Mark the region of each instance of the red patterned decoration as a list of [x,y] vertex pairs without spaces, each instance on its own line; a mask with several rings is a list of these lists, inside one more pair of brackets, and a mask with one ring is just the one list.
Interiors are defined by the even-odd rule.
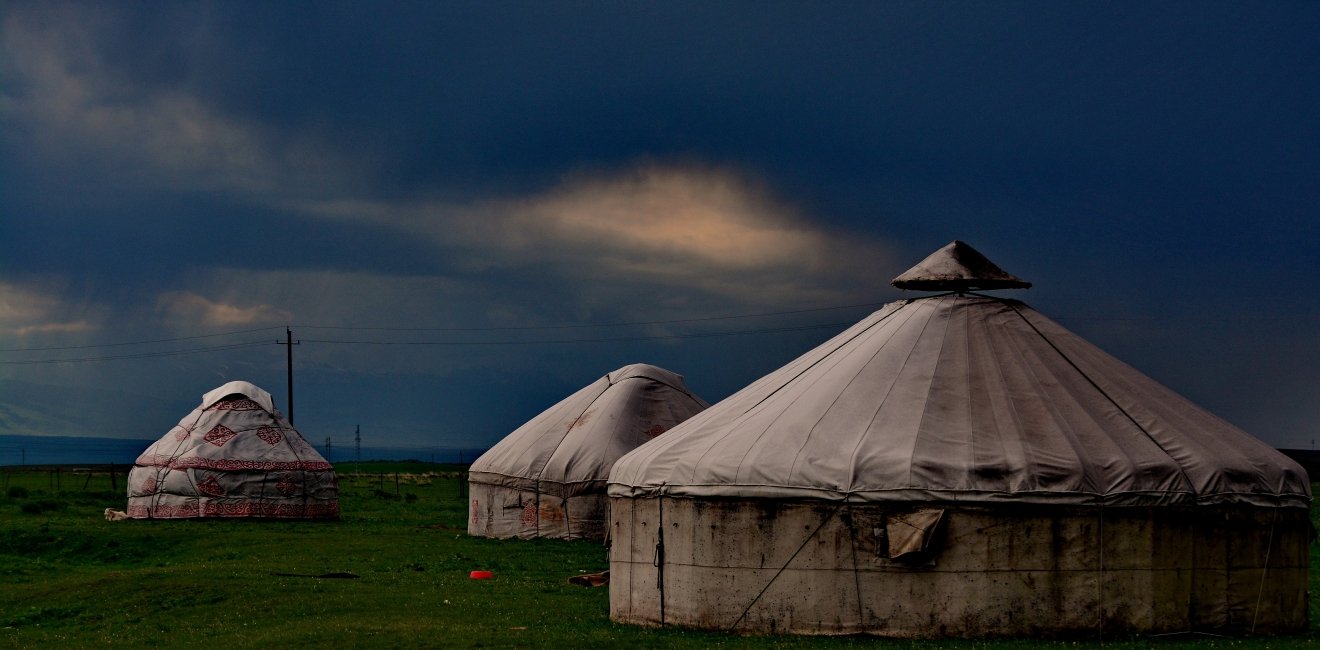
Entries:
[[216,425],[203,438],[205,441],[218,447],[221,447],[238,434],[223,425]]
[[202,516],[207,517],[270,517],[293,518],[331,518],[339,516],[340,512],[337,502],[319,503],[300,503],[248,502],[234,503],[210,501],[200,507],[196,501],[175,505],[161,503],[152,505],[129,505],[127,512],[131,518],[181,518]]
[[214,459],[195,456],[177,457],[164,454],[144,455],[138,459],[137,464],[143,466],[164,467],[176,470],[193,469],[274,471],[287,470],[320,471],[333,470],[333,465],[324,461],[263,461],[232,459]]
[[282,432],[277,428],[266,425],[262,425],[258,430],[256,434],[260,439],[273,446],[279,443],[283,438]]
[[292,496],[298,489],[298,484],[292,480],[291,475],[286,474],[281,477],[280,481],[276,484],[276,488],[286,497]]
[[235,399],[231,400],[223,400],[207,408],[206,410],[212,410],[221,411],[225,410],[244,411],[263,410],[261,406],[256,402],[250,399]]
[[209,496],[216,497],[225,496],[225,491],[214,476],[209,476],[197,485],[199,491]]

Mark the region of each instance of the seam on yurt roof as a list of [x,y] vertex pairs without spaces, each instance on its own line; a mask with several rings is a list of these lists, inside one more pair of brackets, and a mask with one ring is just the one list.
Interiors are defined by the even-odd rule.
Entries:
[[[602,381],[597,379],[547,408],[511,432],[488,450],[487,454],[506,445],[515,447],[512,461],[505,464],[512,466],[518,465],[524,457],[530,454],[534,458],[540,447],[533,444],[526,444],[519,449],[515,443],[525,440],[538,440],[537,431],[549,429],[549,424],[539,428],[530,427],[544,416],[549,423],[561,422],[567,417],[558,417],[562,413],[573,414],[572,405],[564,403]],[[481,460],[487,458],[485,453],[473,462],[473,468],[481,467]],[[571,416],[575,422],[586,411]],[[493,464],[496,460],[492,458],[485,461],[486,465]],[[556,448],[551,448],[551,456]],[[608,384],[601,393],[608,388]],[[532,466],[529,460],[528,467]]]
[[1248,444],[1258,451],[1273,450],[1270,446],[1214,413],[1201,408],[1182,395],[1150,378],[1140,371],[1115,358],[1110,357],[1087,341],[1079,339],[1084,351],[1091,351],[1091,355],[1100,354],[1098,358],[1088,359],[1093,363],[1119,367],[1128,370],[1130,374],[1119,373],[1110,376],[1108,380],[1130,394],[1142,394],[1142,390],[1129,377],[1144,379],[1162,393],[1161,410],[1143,405],[1153,416],[1171,424],[1173,416],[1187,424],[1189,418],[1168,408],[1167,403],[1173,401],[1190,407],[1196,414],[1243,436],[1239,444],[1211,446],[1196,438],[1184,437],[1181,442],[1184,446],[1194,448],[1187,453],[1199,454],[1210,453],[1221,454],[1226,452],[1234,454],[1234,458],[1243,465],[1249,466],[1257,477],[1256,484],[1283,495],[1283,482],[1287,477],[1281,473],[1279,477],[1280,483],[1271,485],[1263,481],[1262,468],[1283,469],[1275,463],[1262,464],[1242,449]]
[[[1034,394],[1040,395],[1039,387],[1040,383],[1038,379],[1025,362],[1022,346],[1017,337],[1005,328],[1001,328],[1003,345],[1002,349],[1005,356],[1011,356],[1016,362],[1010,365],[1021,372],[1024,381],[1030,382]],[[1048,492],[1053,491],[1041,488],[1038,479],[1037,467],[1030,440],[1025,435],[1018,437],[1021,441],[1025,459],[1031,459],[1025,467],[1027,475],[1031,477],[1032,489]],[[1022,413],[1018,408],[1018,403],[1010,398],[1016,431],[1021,432],[1025,431]],[[1007,384],[1007,375],[1004,371],[1004,365],[997,364],[997,368]],[[1007,307],[1007,301],[988,296],[983,297],[996,301],[1002,306]],[[1074,447],[1074,457],[1076,451]]]
[[562,444],[569,434],[590,408],[614,385],[610,382],[608,374],[605,375],[606,385],[582,410],[568,427],[564,428],[563,432],[559,439],[550,449],[549,453],[545,455],[543,462],[530,474],[534,475],[526,477],[539,482],[543,473],[550,460]]
[[887,320],[913,301],[907,300],[905,304],[894,308],[869,325],[860,329],[855,335],[840,343],[829,351],[823,354],[792,378],[784,382],[745,411],[743,415],[755,409],[771,397],[822,361],[841,348],[849,344],[866,332]]
[[[1050,415],[1055,426],[1071,452],[1075,468],[1080,471],[1079,481],[1093,489],[1084,491],[1090,493],[1104,493],[1097,491],[1098,485],[1093,485],[1090,468],[1086,460],[1088,455],[1085,446],[1081,444],[1076,431],[1057,406],[1054,399],[1042,399],[1038,402],[1043,405]],[[1033,393],[1043,398],[1048,395],[1041,373],[1037,368],[1037,363],[1048,371],[1045,358],[1035,355],[1028,345],[1017,345],[1015,351],[1021,368],[1032,384]],[[1036,364],[1030,363],[1032,357]],[[1059,388],[1066,393],[1066,388]]]
[[966,430],[969,460],[968,471],[961,478],[968,486],[972,484],[971,476],[979,466],[977,454],[977,443],[976,428],[973,415],[974,409],[972,371],[972,320],[969,316],[963,325],[965,329],[963,338],[964,346],[962,351],[965,369],[964,376],[965,381],[964,388],[966,416]]
[[[928,413],[927,406],[930,401],[930,392],[935,383],[941,361],[944,357],[944,352],[949,333],[953,310],[959,306],[956,299],[950,304],[949,314],[946,318],[937,356],[926,391],[924,392],[921,413],[916,429],[912,437],[911,448],[909,449],[907,465],[908,471],[907,486],[913,486],[913,464],[921,432]],[[926,333],[926,329],[939,313],[935,309],[913,346],[913,352],[919,346]],[[902,374],[911,358],[911,351],[898,373]]]
[[1144,434],[1167,456],[1173,460],[1185,484],[1195,493],[1196,486],[1187,475],[1183,467],[1155,437],[1118,403],[1067,355],[1014,305],[1010,303],[1006,303],[1023,321],[1088,382]]
[[[789,469],[789,477],[794,476],[800,459],[820,424],[839,401],[847,390],[867,368],[892,340],[892,336],[882,342],[865,363],[861,364],[857,371],[823,411],[809,429],[806,437],[795,455]],[[866,437],[867,428],[862,428],[854,445],[854,452],[860,447],[861,443]],[[868,333],[874,337],[878,328],[868,328]],[[852,485],[851,462],[849,468],[848,484]],[[845,359],[840,359],[835,365],[841,364]]]
[[[1021,452],[1021,464],[1017,472],[1033,490],[1039,488],[1035,472],[1031,471],[1035,461],[1033,452],[1025,440],[1019,439],[1018,448]],[[997,338],[988,329],[986,339],[991,361],[990,366],[994,371],[999,382],[1006,385],[1004,369],[999,361],[1001,357],[998,352]],[[1004,401],[1007,407],[1014,431],[1023,431],[1022,417],[1017,407],[1017,402],[1010,397],[1005,397]],[[1001,449],[1005,449],[1005,436],[995,435],[1000,442]]]
[[[1034,489],[1039,489],[1040,485],[1036,478],[1036,473],[1031,471],[1036,465],[1035,455],[1027,441],[1019,437],[1018,449],[1022,452],[1022,464],[1017,473]],[[990,366],[1001,384],[1007,384],[998,352],[997,337],[993,336],[994,330],[986,328],[986,345],[990,347]],[[1018,409],[1018,402],[1010,397],[1004,400],[1008,408],[1008,413],[1012,418],[1012,431],[1023,431],[1022,414]],[[991,296],[986,293],[968,292],[968,296],[972,296],[1006,307],[1010,300],[997,296]],[[995,436],[1000,442],[998,446],[1005,450],[1005,436]],[[1011,347],[1005,351],[1005,355],[1012,353]]]
[[[883,397],[876,406],[866,425],[863,429],[850,454],[847,479],[848,483],[848,489],[852,489],[856,482],[857,472],[857,457],[863,443],[867,438],[880,412],[883,408],[897,383],[896,379],[891,381]],[[917,302],[915,300],[907,301],[901,306],[893,310],[894,315]],[[906,367],[907,359],[911,358],[912,349],[909,349],[907,357],[897,373],[901,375],[902,367]],[[904,324],[916,317],[916,309],[907,314],[907,319]],[[926,323],[922,325],[922,332],[929,324],[930,318],[934,313],[933,309],[927,319]],[[917,340],[920,340],[921,333],[917,333]]]
[[[814,360],[799,371],[792,377],[782,382],[741,413],[731,419],[724,435],[712,440],[696,463],[693,463],[688,479],[690,482],[696,475],[698,470],[701,466],[701,461],[708,457],[712,449],[721,442],[735,434],[737,422],[762,405],[771,397],[777,394],[786,387],[793,383],[824,360],[868,331],[889,319],[893,314],[898,312],[901,308],[896,307],[883,315],[874,322],[862,327],[858,327],[862,323],[852,326],[859,328],[855,334],[840,342],[830,350],[821,354]],[[735,471],[735,478],[740,472],[742,462],[750,451],[750,446],[740,460]]]
[[[734,480],[736,481],[743,473],[747,458],[753,450],[759,448],[760,443],[782,415],[803,397],[809,387],[815,386],[816,381],[801,387],[801,392],[781,408],[779,412],[766,423],[762,429],[747,446],[735,466]],[[810,439],[810,431],[805,438]],[[801,380],[805,383],[805,378]]]
[[[556,417],[563,413],[570,413],[573,421],[565,430],[565,438],[567,433],[586,410],[575,413],[566,402],[603,381],[607,383],[593,399],[592,404],[610,385],[607,375],[596,379],[548,407],[535,416],[512,431],[475,460],[470,469],[477,471],[489,472],[486,466],[496,463],[496,458],[489,456],[498,449],[512,447],[514,451],[506,452],[513,457],[506,462],[504,466],[519,466],[523,458],[530,455],[532,460],[527,462],[528,472],[519,478],[539,478],[532,475],[533,462],[541,446],[533,444],[519,445],[515,443],[526,440],[535,441],[543,437],[536,433],[546,431],[552,423],[565,421],[566,417]],[[562,437],[545,455],[546,463],[563,441]],[[548,424],[535,429],[531,425],[540,421],[543,416]],[[498,454],[502,460],[505,454]]]
[[[1079,410],[1081,417],[1092,423],[1098,431],[1106,434],[1105,438],[1110,447],[1106,452],[1121,455],[1127,462],[1127,468],[1132,471],[1133,476],[1138,476],[1137,469],[1141,467],[1138,461],[1138,457],[1129,452],[1129,448],[1133,445],[1119,442],[1116,436],[1109,433],[1108,428],[1103,421],[1097,418],[1090,409]],[[1076,403],[1081,403],[1083,394],[1079,391],[1074,391],[1065,382],[1059,382],[1060,390]],[[1138,427],[1137,440],[1144,433]],[[1169,457],[1170,462],[1177,466],[1176,461]],[[1087,448],[1083,444],[1081,448]]]

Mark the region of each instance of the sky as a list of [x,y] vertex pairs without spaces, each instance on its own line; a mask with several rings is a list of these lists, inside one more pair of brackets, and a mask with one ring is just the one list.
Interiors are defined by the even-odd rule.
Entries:
[[286,328],[293,333],[294,423],[308,440],[350,444],[359,425],[364,445],[481,449],[599,376],[635,361],[682,373],[692,391],[713,403],[814,347],[888,301],[916,295],[891,288],[889,280],[951,240],[962,239],[1034,287],[1010,294],[1232,423],[1278,447],[1312,448],[1320,434],[1320,300],[1311,284],[1320,272],[1320,4],[1309,2],[191,2],[16,2],[0,6],[0,434],[157,439],[217,385],[239,378],[262,386],[288,412]]

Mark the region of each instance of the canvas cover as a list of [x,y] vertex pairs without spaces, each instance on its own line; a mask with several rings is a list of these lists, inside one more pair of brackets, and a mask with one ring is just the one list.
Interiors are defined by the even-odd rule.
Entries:
[[1247,503],[1262,506],[1309,507],[1311,493],[1306,471],[1283,454],[1112,357],[1019,301],[976,295],[943,295],[891,303],[851,328],[698,415],[665,436],[619,459],[610,476],[609,495],[795,498],[859,501],[1124,505]]
[[500,537],[521,536],[598,537],[603,535],[605,519],[605,483],[614,462],[624,454],[662,434],[708,406],[706,402],[688,390],[681,375],[649,364],[633,364],[611,372],[547,409],[501,440],[473,463],[468,474],[473,497],[469,507],[469,533]]
[[233,381],[204,394],[201,404],[140,455],[129,477],[127,514],[132,518],[237,517],[280,518],[334,518],[339,516],[338,487],[334,469],[275,408],[270,394],[249,382]]

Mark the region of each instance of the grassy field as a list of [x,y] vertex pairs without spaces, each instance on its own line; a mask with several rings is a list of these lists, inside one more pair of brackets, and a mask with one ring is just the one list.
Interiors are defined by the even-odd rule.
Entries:
[[[106,522],[102,510],[125,507],[122,467],[113,484],[107,472],[0,470],[0,645],[17,647],[143,646],[160,644],[233,648],[322,644],[344,647],[663,647],[668,648],[1039,647],[1028,641],[917,643],[854,638],[744,637],[677,629],[646,629],[609,622],[607,589],[569,585],[569,576],[608,569],[607,550],[598,543],[479,539],[465,534],[466,508],[458,468],[407,463],[363,463],[361,475],[341,474],[342,520],[333,522],[179,521]],[[1300,637],[1242,640],[1214,638],[1108,641],[1104,647],[1219,647],[1272,648],[1316,645],[1315,599],[1310,633]],[[469,580],[470,570],[492,570],[494,580]],[[325,578],[325,574],[351,574],[358,577]]]

